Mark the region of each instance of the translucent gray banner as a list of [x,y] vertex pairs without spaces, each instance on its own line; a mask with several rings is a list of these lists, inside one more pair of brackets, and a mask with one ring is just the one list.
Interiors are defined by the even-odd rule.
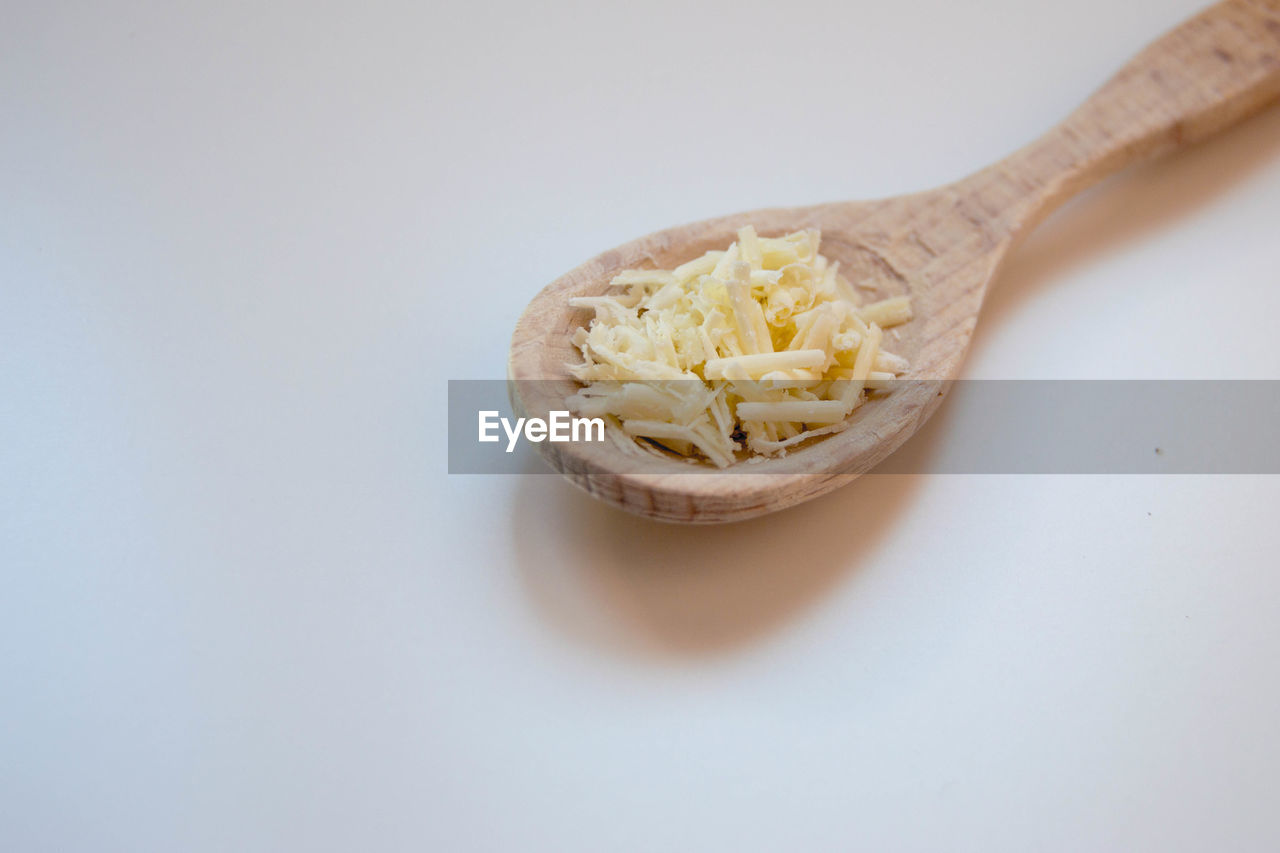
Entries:
[[[945,383],[928,382],[946,395],[937,413],[912,437],[872,473],[1035,474],[1280,474],[1280,380],[959,380]],[[514,383],[500,380],[450,380],[448,391],[448,469],[450,474],[512,474],[555,473],[537,457],[540,448],[522,432],[512,438],[518,419],[511,402]],[[688,466],[689,473],[767,473],[768,466],[736,464],[722,470],[707,463]],[[863,405],[864,410],[881,404],[892,395],[907,392],[913,380],[898,380]],[[561,447],[574,443],[568,421],[557,426],[568,439]],[[826,439],[818,438],[789,452],[800,453]],[[487,424],[488,441],[480,441],[481,428]],[[577,441],[589,440],[581,429]]]

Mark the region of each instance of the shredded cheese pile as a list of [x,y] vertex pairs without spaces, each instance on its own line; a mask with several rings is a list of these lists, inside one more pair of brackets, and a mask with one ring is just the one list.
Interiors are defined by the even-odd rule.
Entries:
[[909,368],[906,360],[882,349],[883,329],[911,320],[909,297],[897,297],[865,305],[837,267],[819,253],[820,232],[807,229],[775,238],[761,237],[747,225],[726,251],[712,251],[673,270],[626,270],[610,281],[621,293],[570,299],[571,306],[595,311],[588,327],[577,329],[572,340],[584,359],[569,370],[584,387],[566,402],[576,414],[605,419],[611,437],[625,450],[658,452],[655,444],[691,459],[704,458],[723,469],[740,457],[780,456],[797,443],[845,429],[847,416],[874,390]]

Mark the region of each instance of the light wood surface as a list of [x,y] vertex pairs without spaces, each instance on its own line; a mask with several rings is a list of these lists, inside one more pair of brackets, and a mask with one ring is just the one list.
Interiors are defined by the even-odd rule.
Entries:
[[1280,98],[1280,0],[1226,0],[1187,21],[1144,50],[1070,116],[1035,142],[968,178],[931,191],[888,199],[752,211],[663,230],[598,255],[550,284],[533,299],[516,326],[509,359],[512,401],[520,415],[544,417],[578,387],[565,368],[581,359],[569,340],[574,329],[588,321],[591,313],[569,308],[569,297],[605,292],[612,275],[627,268],[668,268],[734,241],[739,226],[750,223],[764,236],[809,227],[822,229],[824,255],[840,262],[848,277],[874,298],[910,293],[916,319],[892,332],[885,347],[910,359],[909,382],[854,412],[852,428],[776,458],[726,473],[673,460],[633,459],[605,443],[537,444],[551,465],[594,496],[634,513],[674,522],[711,523],[748,519],[816,497],[867,472],[910,437],[943,400],[949,379],[956,378],[975,327],[985,292],[1011,248],[1039,221],[1070,196],[1121,168],[1213,135]]

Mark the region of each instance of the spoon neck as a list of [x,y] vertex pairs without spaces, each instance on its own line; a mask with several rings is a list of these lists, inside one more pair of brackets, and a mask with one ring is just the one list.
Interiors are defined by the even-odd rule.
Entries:
[[1067,199],[1122,168],[1200,141],[1243,120],[1280,97],[1280,0],[1226,0],[1191,18],[1146,48],[1060,124],[1016,153],[962,181],[958,188],[1014,238],[1030,229]]

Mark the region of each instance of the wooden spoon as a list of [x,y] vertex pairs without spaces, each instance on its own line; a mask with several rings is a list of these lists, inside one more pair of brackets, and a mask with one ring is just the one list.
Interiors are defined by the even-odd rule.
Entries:
[[730,472],[698,471],[680,460],[636,459],[607,443],[537,444],[552,466],[593,495],[631,512],[675,522],[714,523],[758,516],[818,496],[871,469],[917,430],[942,401],[948,379],[956,377],[977,321],[984,294],[1012,246],[1065,199],[1123,167],[1197,141],[1233,125],[1280,96],[1280,0],[1227,0],[1188,20],[1143,51],[1069,117],[1037,141],[966,179],[934,190],[890,199],[754,211],[685,225],[654,233],[599,255],[550,284],[532,300],[516,326],[509,358],[512,401],[519,414],[544,418],[578,387],[565,368],[581,358],[569,340],[574,330],[589,320],[589,312],[569,308],[569,297],[603,293],[614,273],[631,268],[669,268],[732,242],[740,225],[752,224],[765,236],[811,227],[822,231],[822,253],[838,262],[850,280],[882,297],[910,293],[916,317],[885,345],[911,362],[908,383],[856,410],[851,428],[775,459],[735,466]]

